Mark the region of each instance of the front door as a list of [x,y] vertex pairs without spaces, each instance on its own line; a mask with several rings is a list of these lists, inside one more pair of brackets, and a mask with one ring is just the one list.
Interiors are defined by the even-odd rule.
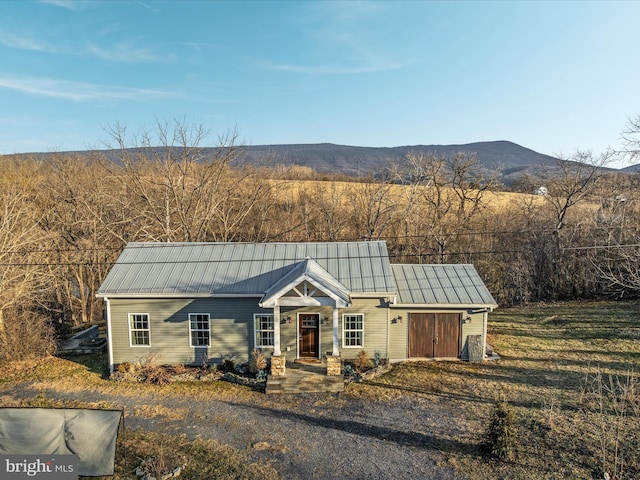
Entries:
[[457,313],[410,313],[409,318],[409,357],[418,358],[451,358],[460,356],[460,330],[461,316]]
[[305,358],[319,358],[319,314],[299,314],[299,356]]

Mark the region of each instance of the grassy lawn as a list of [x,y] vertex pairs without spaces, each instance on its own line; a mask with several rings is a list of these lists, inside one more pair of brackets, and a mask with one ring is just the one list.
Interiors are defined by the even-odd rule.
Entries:
[[[433,426],[443,445],[458,445],[455,449],[443,449],[439,454],[441,464],[449,466],[472,480],[497,479],[580,479],[603,478],[604,470],[617,479],[640,479],[640,460],[637,455],[640,442],[640,398],[636,375],[640,370],[640,303],[608,302],[547,304],[508,309],[498,309],[490,315],[489,341],[502,360],[473,364],[462,362],[401,363],[388,373],[367,383],[349,384],[340,398],[327,397],[328,402],[346,403],[352,397],[367,398],[377,402],[390,402],[403,397],[454,413],[452,424]],[[48,398],[45,393],[29,400],[19,400],[2,392],[27,381],[36,391],[89,392],[128,396],[159,395],[208,400],[242,399],[260,404],[298,405],[299,396],[271,397],[244,387],[224,382],[210,382],[205,390],[199,382],[182,382],[163,386],[107,381],[103,356],[80,362],[54,358],[6,365],[0,370],[0,406],[32,405],[41,406],[114,407],[103,403],[67,402],[63,405]],[[244,453],[214,442],[196,441],[149,432],[132,432],[127,435],[127,448],[140,458],[158,451],[158,445],[167,445],[162,454],[187,464],[182,478],[192,478],[189,474],[215,464],[217,471],[227,471],[227,478],[277,478],[277,472],[246,464]],[[509,461],[488,460],[479,447],[492,416],[495,400],[505,398],[513,408],[520,447],[518,457]],[[126,413],[149,417],[185,414],[179,411],[165,411],[155,404]],[[131,472],[119,467],[117,478],[130,478]],[[633,395],[621,401],[624,389]]]
[[[225,382],[207,382],[206,389],[201,382],[178,382],[163,386],[111,381],[107,380],[107,361],[104,355],[71,357],[64,359],[53,357],[38,361],[26,361],[3,365],[0,369],[0,407],[81,408],[124,409],[125,418],[133,415],[147,418],[184,419],[188,413],[179,408],[168,408],[153,402],[132,408],[104,401],[69,400],[61,401],[53,397],[59,394],[70,394],[77,399],[92,393],[121,396],[125,398],[145,395],[181,398],[185,396],[197,400],[217,399],[260,398],[265,396],[247,388]],[[120,429],[115,462],[115,475],[103,480],[136,480],[135,469],[143,460],[147,460],[147,473],[157,477],[159,472],[166,472],[178,466],[183,467],[179,478],[192,479],[214,478],[219,479],[241,479],[280,478],[274,467],[249,462],[247,453],[215,441],[197,438],[190,440],[184,435],[152,431]],[[41,393],[31,398],[6,395],[3,390],[24,384]]]
[[[499,309],[490,315],[489,342],[503,359],[481,364],[454,362],[404,364],[368,385],[353,386],[350,394],[386,399],[408,394],[446,403],[456,410],[468,427],[465,442],[476,446],[465,451],[447,453],[446,462],[471,479],[503,478],[508,479],[602,478],[605,470],[614,478],[640,479],[638,448],[640,444],[640,387],[637,375],[640,370],[640,304],[623,302],[530,305],[519,308]],[[484,432],[489,424],[495,401],[502,396],[513,406],[521,449],[516,460],[508,462],[489,461],[480,454],[479,446]],[[626,384],[631,391],[627,402],[613,402]],[[617,378],[622,384],[610,386]]]

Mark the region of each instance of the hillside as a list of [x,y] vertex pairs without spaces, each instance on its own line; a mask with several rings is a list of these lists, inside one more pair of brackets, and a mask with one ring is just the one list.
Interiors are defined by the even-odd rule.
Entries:
[[281,163],[308,166],[320,172],[338,172],[353,176],[363,175],[378,172],[390,161],[401,160],[410,152],[437,154],[449,156],[461,152],[475,153],[481,165],[490,170],[497,170],[507,177],[533,167],[554,165],[558,162],[556,158],[538,153],[509,141],[494,141],[455,145],[423,145],[391,147],[365,147],[338,145],[328,143],[316,144],[272,145],[250,146],[244,147],[246,152],[245,158],[249,163],[260,162],[268,159]]
[[[339,145],[328,143],[310,144],[264,145],[243,145],[239,161],[246,164],[273,164],[296,165],[309,167],[321,173],[334,173],[357,177],[381,172],[388,163],[394,161],[401,161],[411,152],[449,156],[462,152],[475,154],[480,164],[489,171],[499,172],[499,180],[508,186],[525,173],[534,174],[542,168],[551,171],[562,161],[557,158],[539,153],[509,141],[491,141],[454,145],[423,145],[388,147],[367,147]],[[45,160],[51,153],[21,154],[22,155],[34,155]],[[621,170],[629,173],[637,171],[640,166],[635,165]],[[213,147],[203,147],[203,154],[212,153],[217,149]],[[112,151],[104,151],[108,156],[114,156]],[[89,152],[57,152],[61,153],[77,153],[84,154]]]
[[[315,144],[269,145],[245,146],[243,160],[248,163],[274,162],[289,165],[298,165],[310,167],[321,173],[340,173],[356,177],[381,172],[390,161],[401,161],[411,152],[449,156],[462,152],[475,154],[481,166],[488,171],[498,172],[498,179],[507,186],[525,174],[536,175],[542,168],[549,172],[553,172],[563,160],[540,153],[509,141],[491,141],[454,145],[423,145],[388,147],[366,147],[339,145],[329,143]],[[620,171],[629,172],[636,171],[639,166],[634,166]]]

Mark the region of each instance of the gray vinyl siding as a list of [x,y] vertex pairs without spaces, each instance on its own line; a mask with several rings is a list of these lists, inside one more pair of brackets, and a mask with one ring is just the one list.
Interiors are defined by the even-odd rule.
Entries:
[[[201,364],[204,354],[212,363],[220,363],[226,355],[231,356],[238,363],[246,362],[255,344],[254,313],[273,314],[272,310],[258,307],[258,298],[150,299],[116,299],[111,299],[111,329],[114,364],[149,360],[161,364]],[[355,298],[351,307],[339,309],[338,319],[339,351],[343,359],[354,359],[363,348],[372,359],[377,352],[383,358],[396,361],[408,358],[408,321],[410,312],[462,312],[462,318],[469,316],[471,321],[461,325],[461,359],[467,360],[467,336],[484,334],[484,314],[460,309],[411,309],[395,308],[387,310],[381,298]],[[325,322],[320,325],[320,356],[331,353],[333,337],[332,322],[333,309],[329,307],[282,308],[281,317],[291,319],[280,324],[281,349],[288,361],[296,360],[298,353],[298,313],[317,313]],[[208,313],[210,317],[210,347],[190,347],[188,313]],[[364,347],[343,347],[343,314],[364,314]],[[128,314],[149,314],[150,336],[150,346],[130,346]],[[260,347],[269,358],[273,351],[273,347]]]
[[468,352],[467,337],[471,335],[484,335],[484,313],[472,313],[465,311],[462,317],[463,319],[468,316],[471,320],[470,322],[462,324],[462,350],[461,359],[468,360]]
[[[387,310],[381,303],[381,299],[365,299],[355,298],[351,307],[339,309],[338,318],[338,329],[339,343],[338,347],[342,358],[347,359],[355,358],[360,350],[364,348],[372,359],[377,351],[383,358],[387,358]],[[300,307],[300,308],[281,309],[281,317],[290,317],[290,323],[281,324],[281,350],[288,360],[295,360],[298,353],[297,334],[298,315],[302,313],[312,313],[319,314],[320,318],[326,320],[320,327],[320,355],[323,356],[333,351],[333,307]],[[343,314],[364,314],[364,347],[343,347],[342,339],[343,327]],[[268,351],[272,349],[264,349]]]
[[[372,360],[377,352],[384,359],[388,358],[387,343],[387,309],[382,299],[374,298],[354,298],[352,307],[340,309],[339,322],[339,331],[340,341],[339,346],[342,359],[354,359],[363,348]],[[344,347],[342,337],[343,323],[343,314],[357,314],[359,313],[364,315],[364,343],[363,347]]]
[[408,311],[397,309],[390,309],[389,314],[390,321],[389,330],[389,361],[400,361],[408,358]]
[[[200,364],[205,354],[210,362],[220,363],[225,355],[232,356],[236,362],[246,362],[255,343],[254,336],[253,313],[271,313],[271,311],[259,308],[257,304],[258,299],[227,298],[219,299],[181,299],[111,299],[111,326],[113,357],[114,364],[150,360],[159,364]],[[210,313],[210,347],[190,347],[188,313]],[[144,313],[149,315],[150,335],[150,346],[130,346],[128,320],[129,313]]]

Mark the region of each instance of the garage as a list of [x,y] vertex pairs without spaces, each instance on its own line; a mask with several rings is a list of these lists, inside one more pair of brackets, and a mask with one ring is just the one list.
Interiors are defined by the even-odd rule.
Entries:
[[459,358],[461,353],[461,313],[409,313],[409,327],[408,338],[410,358]]

